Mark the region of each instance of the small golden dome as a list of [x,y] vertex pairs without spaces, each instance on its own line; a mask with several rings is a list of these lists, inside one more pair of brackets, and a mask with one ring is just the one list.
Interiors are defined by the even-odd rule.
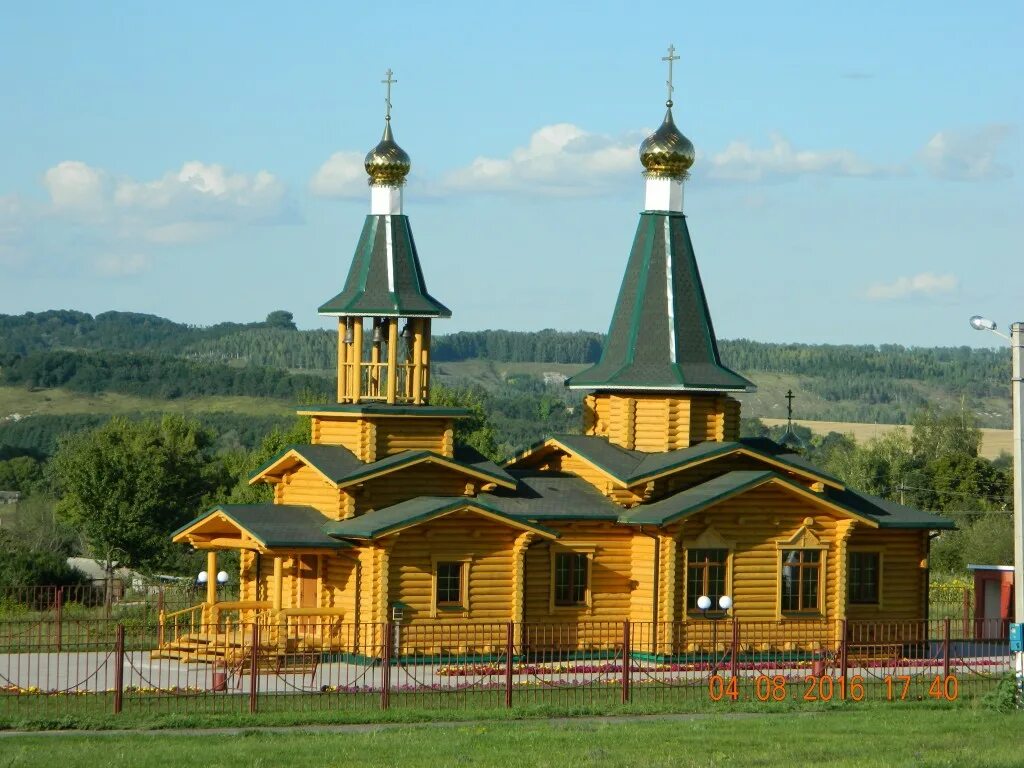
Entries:
[[405,180],[411,169],[411,161],[409,156],[394,140],[388,117],[381,141],[366,156],[364,163],[365,169],[369,176],[369,185],[374,186],[400,186],[404,184]]
[[688,177],[688,172],[695,159],[694,145],[679,130],[674,123],[671,110],[672,103],[668,101],[668,108],[662,125],[642,143],[639,152],[641,162],[645,168],[645,175],[656,177],[683,179]]

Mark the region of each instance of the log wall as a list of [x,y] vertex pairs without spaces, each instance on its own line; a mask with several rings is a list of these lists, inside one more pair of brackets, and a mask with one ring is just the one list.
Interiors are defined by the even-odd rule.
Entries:
[[346,494],[330,484],[315,470],[308,466],[303,465],[285,474],[280,482],[275,485],[275,503],[290,505],[303,505],[313,507],[332,520],[339,520],[347,516],[347,499],[343,498]]
[[[394,539],[389,560],[388,602],[405,604],[404,626],[422,626],[508,622],[513,618],[514,554],[517,540],[523,531],[467,512],[449,515],[400,533]],[[462,595],[463,610],[432,610],[434,595],[434,559],[466,560],[462,568],[468,568],[468,593]]]
[[676,397],[654,394],[621,394],[597,393],[586,397],[584,403],[584,434],[607,436],[611,442],[629,450],[657,452],[679,449],[705,441],[733,441],[739,438],[740,407],[738,401],[726,395],[681,395]]

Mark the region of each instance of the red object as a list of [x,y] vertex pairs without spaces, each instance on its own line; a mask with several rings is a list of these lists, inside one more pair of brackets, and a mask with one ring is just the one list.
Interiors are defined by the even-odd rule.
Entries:
[[825,673],[825,663],[824,659],[816,658],[813,664],[813,675],[817,677],[822,677]]
[[1007,639],[1012,612],[1014,588],[1012,566],[967,565],[974,575],[974,619],[975,639]]
[[226,671],[220,670],[215,670],[212,674],[212,690],[216,692],[222,692],[227,690],[227,675]]

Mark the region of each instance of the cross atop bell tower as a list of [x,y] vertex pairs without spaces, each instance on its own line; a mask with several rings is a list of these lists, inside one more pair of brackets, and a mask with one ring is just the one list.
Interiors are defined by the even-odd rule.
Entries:
[[319,309],[320,314],[338,316],[338,402],[348,404],[372,403],[425,405],[429,400],[430,320],[450,317],[451,311],[428,292],[407,215],[402,211],[402,187],[411,168],[411,159],[393,137],[391,89],[397,81],[390,67],[381,83],[386,86],[384,132],[380,142],[367,154],[364,165],[369,178],[371,205],[343,289]]

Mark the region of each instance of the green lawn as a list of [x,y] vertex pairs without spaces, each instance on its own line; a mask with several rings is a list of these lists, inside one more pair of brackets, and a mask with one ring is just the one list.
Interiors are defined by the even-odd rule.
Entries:
[[288,732],[243,731],[239,734],[143,733],[128,735],[38,735],[7,737],[0,740],[0,762],[5,766],[72,766],[113,765],[186,767],[307,765],[324,766],[558,766],[790,766],[794,765],[869,766],[1020,766],[1024,756],[1019,735],[1020,717],[965,709],[934,710],[896,706],[883,710],[876,708],[808,714],[723,715],[688,718],[638,718],[609,721],[577,720],[460,723],[378,726],[333,733],[297,730]]

